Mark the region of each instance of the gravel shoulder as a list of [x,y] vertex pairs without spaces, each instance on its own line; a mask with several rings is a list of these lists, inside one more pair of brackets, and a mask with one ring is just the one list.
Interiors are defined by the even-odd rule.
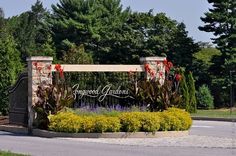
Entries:
[[122,145],[139,146],[160,147],[187,147],[208,148],[223,148],[236,149],[236,139],[234,138],[228,138],[214,137],[204,136],[191,135],[187,136],[175,138],[168,137],[164,138],[148,138],[140,139],[136,138],[116,139],[102,139],[104,138],[99,139],[95,139],[77,138],[57,138],[59,139],[75,141],[84,142],[102,143],[105,144]]

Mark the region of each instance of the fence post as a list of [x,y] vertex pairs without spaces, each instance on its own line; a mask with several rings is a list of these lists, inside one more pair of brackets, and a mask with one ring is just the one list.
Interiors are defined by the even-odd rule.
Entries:
[[52,71],[51,66],[52,68],[52,62],[53,58],[52,57],[38,56],[33,56],[35,57],[31,57],[27,58],[28,70],[28,133],[31,134],[32,134],[33,126],[33,124],[35,113],[33,109],[33,107],[38,101],[38,96],[37,98],[36,92],[38,88],[39,85],[42,84],[46,86],[50,84],[52,84]]
[[[166,59],[166,57],[142,57],[141,56],[140,61],[144,66],[145,70],[145,76],[147,80],[153,79],[154,78],[155,80],[159,80],[160,84],[164,84],[165,76],[165,67],[163,63]],[[146,68],[149,68],[150,69],[148,72]]]

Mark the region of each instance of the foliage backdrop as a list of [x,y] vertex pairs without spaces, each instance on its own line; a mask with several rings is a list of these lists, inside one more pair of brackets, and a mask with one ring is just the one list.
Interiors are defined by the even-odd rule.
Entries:
[[[54,57],[54,62],[61,63],[67,62],[74,63],[89,63],[102,64],[106,63],[123,64],[139,64],[139,58],[145,56],[167,56],[168,60],[171,60],[176,67],[185,67],[186,72],[192,71],[192,74],[197,84],[196,88],[204,84],[208,84],[214,96],[216,107],[229,106],[229,79],[228,72],[235,68],[236,28],[235,23],[236,17],[235,8],[236,2],[233,0],[217,1],[219,0],[208,0],[214,7],[201,18],[205,25],[199,28],[200,30],[214,33],[218,37],[214,40],[218,49],[206,43],[197,43],[189,36],[184,23],[181,23],[169,18],[163,13],[155,13],[151,10],[147,12],[134,12],[129,8],[123,8],[119,0],[60,0],[58,4],[52,5],[52,11],[50,12],[44,8],[41,1],[37,0],[30,10],[16,16],[8,18],[4,18],[4,12],[0,8],[0,57],[1,64],[0,99],[1,111],[6,108],[6,87],[12,84],[16,80],[16,76],[26,64],[26,57],[34,55],[45,55]],[[182,92],[187,94],[186,89],[190,89],[190,99],[185,99],[191,103],[196,103],[194,96],[193,86],[186,84],[182,84],[183,88]],[[185,78],[194,81],[192,77]]]

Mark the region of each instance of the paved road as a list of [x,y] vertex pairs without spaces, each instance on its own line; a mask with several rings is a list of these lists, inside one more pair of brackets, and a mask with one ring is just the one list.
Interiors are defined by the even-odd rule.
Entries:
[[236,138],[236,122],[225,122],[207,121],[195,121],[197,120],[193,121],[193,125],[191,129],[190,134],[195,135],[208,136],[223,137],[232,138]]
[[49,138],[43,138],[12,134],[5,132],[0,132],[0,150],[9,150],[15,152],[24,153],[37,156],[54,156],[52,155],[61,156],[130,156],[193,156],[232,156],[236,155],[236,138],[234,134],[236,130],[236,126],[235,123],[222,122],[194,121],[193,127],[191,129],[190,136],[178,138],[144,139],[81,139],[59,138],[47,139]]

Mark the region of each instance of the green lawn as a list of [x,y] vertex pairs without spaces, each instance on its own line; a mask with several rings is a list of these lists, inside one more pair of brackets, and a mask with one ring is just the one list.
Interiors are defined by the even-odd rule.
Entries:
[[232,108],[232,113],[230,113],[230,109],[222,109],[206,110],[197,110],[197,113],[192,113],[191,116],[204,117],[209,117],[224,118],[236,118],[236,108],[234,108],[233,110]]
[[28,156],[26,155],[14,153],[7,151],[8,152],[4,151],[0,151],[0,156]]

